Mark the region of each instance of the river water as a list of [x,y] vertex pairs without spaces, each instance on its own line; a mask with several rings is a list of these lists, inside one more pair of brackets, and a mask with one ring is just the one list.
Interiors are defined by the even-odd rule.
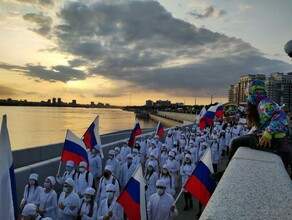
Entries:
[[[93,121],[98,114],[99,116],[99,131],[100,135],[117,131],[134,128],[136,118],[133,112],[124,111],[120,109],[94,108],[79,108],[57,107],[46,107],[6,106],[0,106],[1,124],[2,122],[2,115],[7,114],[7,122],[12,150],[28,148],[29,147],[35,147],[50,144],[64,142],[67,129],[70,129],[73,133],[79,137],[81,137]],[[139,119],[139,121],[141,128],[155,128],[156,124],[153,122]]]

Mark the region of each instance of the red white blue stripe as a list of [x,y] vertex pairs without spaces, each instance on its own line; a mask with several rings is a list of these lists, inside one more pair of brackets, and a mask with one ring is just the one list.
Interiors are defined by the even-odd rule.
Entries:
[[214,106],[210,106],[210,107],[200,119],[199,123],[200,129],[201,130],[202,130],[207,127],[211,127],[213,124],[215,116],[218,118],[222,118],[223,116],[223,107],[221,103],[218,104]]
[[71,160],[75,163],[73,164],[79,165],[80,162],[84,161],[86,162],[88,166],[87,169],[89,169],[89,165],[88,154],[84,142],[79,138],[72,132],[68,129],[67,131],[66,138],[64,143],[63,150],[61,158],[61,161],[66,162],[69,160]]
[[141,135],[142,133],[142,131],[140,125],[138,121],[136,121],[134,129],[132,130],[128,144],[128,146],[133,147],[134,145],[135,140],[136,136]]
[[213,171],[211,156],[211,152],[210,148],[208,148],[204,156],[197,166],[188,180],[185,185],[184,188],[200,201],[204,206],[206,206],[210,198],[216,187],[216,184],[214,180],[210,178],[210,174],[214,172]]
[[159,122],[157,126],[156,132],[156,136],[157,135],[160,137],[164,135],[164,130],[162,125],[160,121]]
[[[99,133],[99,116],[97,116],[93,122],[91,124],[84,134],[82,139],[88,149],[90,150],[97,144],[99,144],[101,146],[101,141]],[[101,149],[100,154],[101,158],[104,158],[103,152],[101,147]]]
[[117,201],[123,207],[126,214],[129,220],[138,220],[136,219],[146,220],[147,218],[146,208],[145,191],[145,187],[142,168],[141,164],[136,170],[126,185],[124,189],[121,193]]
[[18,219],[18,208],[17,197],[15,177],[11,147],[9,135],[7,127],[7,118],[4,114],[2,121],[1,131],[0,136],[0,191],[1,189],[0,198],[0,219],[9,219],[14,220]]

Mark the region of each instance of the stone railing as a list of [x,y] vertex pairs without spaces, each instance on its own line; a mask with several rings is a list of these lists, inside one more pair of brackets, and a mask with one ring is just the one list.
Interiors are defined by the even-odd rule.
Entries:
[[241,147],[236,152],[224,173],[224,174],[211,198],[203,212],[200,219],[284,219],[292,219],[292,182],[279,156],[271,153],[255,150],[245,147]]

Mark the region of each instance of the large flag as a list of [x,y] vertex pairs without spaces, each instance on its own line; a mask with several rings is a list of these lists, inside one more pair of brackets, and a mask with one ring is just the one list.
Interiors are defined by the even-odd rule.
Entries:
[[159,122],[157,126],[156,133],[154,133],[160,137],[164,135],[164,130],[162,125],[160,121]]
[[[99,117],[97,114],[97,116],[93,122],[91,124],[84,134],[82,139],[85,144],[87,148],[91,150],[96,144],[99,144],[101,146],[101,141],[99,133]],[[101,147],[100,154],[101,158],[104,158],[104,154],[103,153],[102,147]]]
[[192,174],[189,178],[184,187],[184,188],[200,201],[205,207],[216,187],[216,184],[214,180],[210,178],[210,174],[214,172],[213,171],[211,156],[211,152],[210,148],[208,148],[204,156],[195,169]]
[[128,144],[128,146],[133,147],[134,145],[135,140],[136,136],[141,135],[142,133],[142,129],[141,131],[140,125],[138,121],[138,119],[135,124],[135,126],[131,133],[130,138]]
[[118,204],[119,202],[124,209],[124,210],[129,220],[146,220],[147,218],[146,207],[145,190],[145,186],[142,169],[141,165],[139,165],[139,166],[129,180],[124,189],[117,200]]
[[89,163],[88,156],[87,152],[86,147],[83,141],[79,138],[72,132],[68,129],[67,132],[65,142],[63,148],[62,156],[61,157],[61,161],[65,162],[69,160],[71,160],[75,163],[73,164],[79,165],[80,162],[84,161],[88,164],[87,169],[89,169]]
[[0,198],[0,219],[9,219],[14,220],[18,219],[18,208],[16,188],[15,176],[13,164],[13,159],[12,155],[10,142],[9,135],[7,127],[7,119],[6,115],[3,115],[1,130],[0,137],[0,191],[1,189]]
[[223,107],[221,103],[218,103],[218,104],[214,106],[210,106],[209,108],[202,117],[201,117],[199,122],[200,130],[202,130],[207,127],[213,125],[213,123],[215,116],[218,118],[222,118],[223,116]]

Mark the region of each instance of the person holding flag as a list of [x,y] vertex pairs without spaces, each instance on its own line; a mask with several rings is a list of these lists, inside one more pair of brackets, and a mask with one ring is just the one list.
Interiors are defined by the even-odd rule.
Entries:
[[89,155],[90,169],[89,169],[92,174],[95,181],[96,183],[101,178],[103,169],[102,164],[102,159],[100,154],[101,150],[101,146],[98,144],[96,144],[92,149],[90,154]]
[[166,192],[165,193],[166,186],[165,181],[160,179],[161,180],[157,180],[156,184],[156,188],[157,192],[150,196],[150,198],[148,202],[147,207],[148,220],[158,220],[165,219],[170,220],[174,217],[178,215],[178,211],[175,206],[174,203],[174,199],[171,195]]

